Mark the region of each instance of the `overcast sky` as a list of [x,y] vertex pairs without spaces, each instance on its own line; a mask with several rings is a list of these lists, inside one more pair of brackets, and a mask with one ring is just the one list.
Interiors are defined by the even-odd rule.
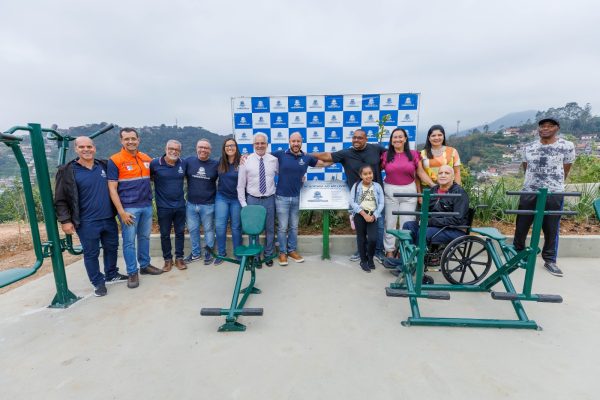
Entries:
[[441,123],[453,132],[459,119],[462,129],[489,122],[510,112],[561,106],[567,102],[592,103],[594,114],[600,114],[600,1],[377,1],[373,0],[317,1],[202,1],[198,0],[140,1],[111,0],[95,1],[66,0],[28,1],[0,0],[0,130],[29,122],[65,127],[103,121],[132,126],[172,124],[202,126],[219,134],[231,134],[231,97],[236,96],[421,92],[420,132],[434,123]]

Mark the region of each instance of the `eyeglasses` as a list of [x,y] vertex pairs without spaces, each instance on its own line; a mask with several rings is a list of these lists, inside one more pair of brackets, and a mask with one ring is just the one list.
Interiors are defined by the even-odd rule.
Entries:
[[180,152],[182,151],[178,148],[173,148],[169,147],[168,149],[167,147],[167,151],[172,152]]
[[202,149],[209,150],[211,149],[211,147],[205,146],[198,146],[198,149]]
[[230,145],[226,145],[223,147],[228,148],[234,148],[237,146],[233,144],[228,144]]

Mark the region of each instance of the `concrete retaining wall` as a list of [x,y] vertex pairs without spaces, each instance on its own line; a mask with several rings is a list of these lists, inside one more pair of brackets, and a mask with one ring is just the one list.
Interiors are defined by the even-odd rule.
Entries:
[[[560,236],[559,247],[559,257],[596,257],[600,258],[600,236],[596,235],[578,236],[572,235]],[[332,235],[330,238],[330,253],[341,255],[352,254],[356,248],[356,241],[354,235]],[[298,245],[299,251],[303,254],[321,254],[323,245],[322,236],[300,236]],[[160,238],[158,234],[151,236],[151,256],[156,257],[161,257]],[[185,249],[185,255],[189,255],[190,249],[189,236],[186,236]],[[231,237],[228,237],[227,244],[228,249],[227,252],[231,256]],[[543,240],[539,247],[543,245]]]

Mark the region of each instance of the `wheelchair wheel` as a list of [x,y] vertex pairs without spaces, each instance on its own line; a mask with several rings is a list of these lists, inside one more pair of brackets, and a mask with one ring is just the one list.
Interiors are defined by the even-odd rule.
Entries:
[[479,237],[467,235],[455,239],[447,245],[441,258],[441,271],[447,281],[453,284],[460,284],[467,285],[474,284],[483,279],[488,272],[491,266],[491,257],[485,246],[485,241]]

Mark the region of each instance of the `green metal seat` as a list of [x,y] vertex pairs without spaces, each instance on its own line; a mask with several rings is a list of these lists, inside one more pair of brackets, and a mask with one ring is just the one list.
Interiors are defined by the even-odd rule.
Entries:
[[406,230],[387,230],[387,232],[400,240],[412,240],[412,237],[410,231]]
[[594,200],[593,205],[597,219],[600,221],[600,198],[598,198]]
[[23,279],[29,276],[34,274],[37,270],[34,266],[29,268],[15,268],[3,271],[0,272],[0,288],[7,286],[13,283]]
[[499,232],[497,228],[489,227],[481,227],[477,228],[471,228],[471,231],[498,241],[502,241],[506,240],[506,236]]
[[235,256],[239,257],[246,256],[258,256],[263,250],[263,246],[259,244],[258,235],[264,230],[266,221],[266,208],[259,205],[248,205],[241,209],[241,215],[242,233],[249,235],[249,245],[247,246],[242,245],[235,248],[234,251]]

